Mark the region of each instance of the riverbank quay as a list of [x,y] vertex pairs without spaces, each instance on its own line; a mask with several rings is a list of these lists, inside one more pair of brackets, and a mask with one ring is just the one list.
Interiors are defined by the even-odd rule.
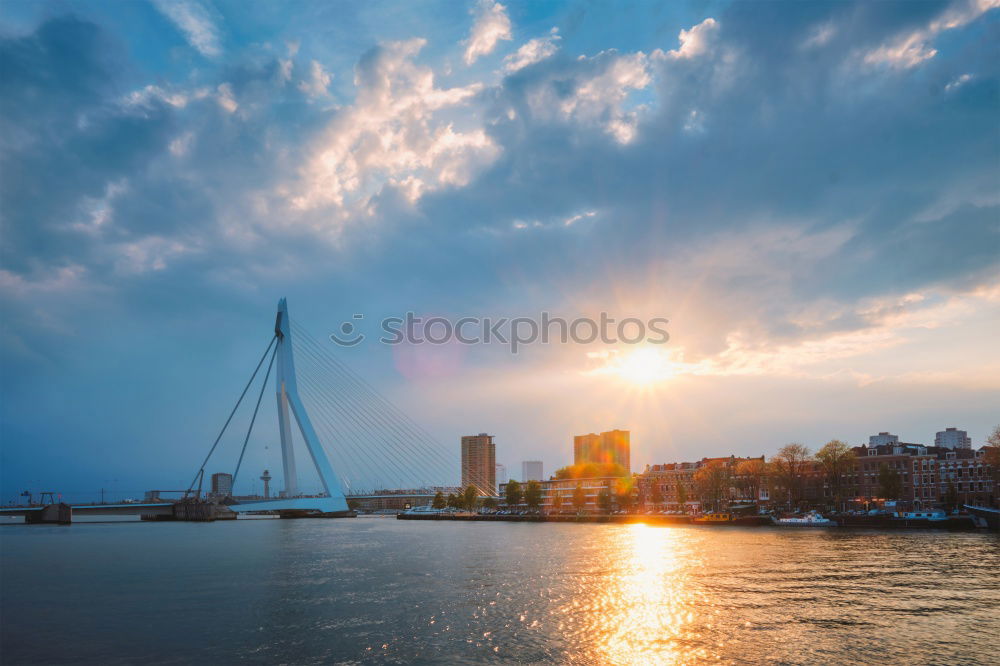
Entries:
[[[403,512],[396,515],[397,520],[477,522],[581,523],[643,524],[668,526],[685,525],[707,528],[748,527],[785,527],[776,524],[763,515],[754,521],[736,520],[725,522],[702,522],[691,516],[679,515],[606,514],[558,515],[509,515],[442,512],[410,513]],[[837,519],[836,524],[826,529],[849,528],[905,529],[926,529],[948,531],[981,531],[968,516],[955,516],[943,521],[934,521],[892,518],[888,516],[867,516],[848,519]]]
[[506,515],[462,513],[407,513],[403,512],[396,515],[398,520],[412,520],[484,522],[585,523],[604,523],[627,524],[638,523],[672,525],[685,525],[692,524],[690,516],[622,515],[560,515],[556,516],[534,515]]

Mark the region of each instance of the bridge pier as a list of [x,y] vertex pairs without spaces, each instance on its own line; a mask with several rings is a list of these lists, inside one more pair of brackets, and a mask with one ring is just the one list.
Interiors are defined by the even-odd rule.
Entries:
[[40,511],[34,511],[25,513],[25,524],[55,524],[68,525],[72,523],[72,508],[68,505],[63,503],[45,505]]

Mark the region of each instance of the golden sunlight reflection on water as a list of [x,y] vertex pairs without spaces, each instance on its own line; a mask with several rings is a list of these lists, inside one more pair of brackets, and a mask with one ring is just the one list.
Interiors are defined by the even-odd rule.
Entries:
[[600,575],[588,578],[585,587],[559,612],[571,618],[566,624],[581,643],[591,643],[593,649],[584,652],[608,664],[672,663],[712,657],[703,646],[694,652],[684,649],[684,644],[696,638],[691,632],[691,625],[702,601],[696,588],[689,584],[689,571],[698,565],[698,555],[692,551],[683,531],[652,528],[641,523],[605,533],[602,563],[606,568]]

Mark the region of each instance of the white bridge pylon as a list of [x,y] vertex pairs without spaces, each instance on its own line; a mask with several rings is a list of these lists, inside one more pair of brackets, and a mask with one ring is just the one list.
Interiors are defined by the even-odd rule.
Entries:
[[[229,507],[232,511],[241,512],[290,510],[336,513],[349,511],[344,493],[298,393],[292,345],[291,330],[286,299],[279,300],[275,326],[277,366],[276,389],[284,480],[284,498],[235,504]],[[299,497],[290,412],[293,417],[323,486],[326,497]]]

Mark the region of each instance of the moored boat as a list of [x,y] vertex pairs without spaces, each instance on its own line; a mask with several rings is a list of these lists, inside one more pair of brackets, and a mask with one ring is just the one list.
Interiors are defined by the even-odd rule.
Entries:
[[814,511],[800,517],[796,517],[780,518],[775,520],[775,524],[780,526],[799,527],[833,527],[838,526],[836,522],[823,517]]
[[713,525],[728,524],[732,522],[732,516],[728,513],[708,513],[691,519],[692,524],[704,524]]

